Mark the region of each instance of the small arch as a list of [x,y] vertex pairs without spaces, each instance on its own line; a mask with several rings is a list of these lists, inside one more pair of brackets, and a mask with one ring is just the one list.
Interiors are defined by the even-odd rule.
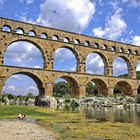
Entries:
[[90,46],[90,42],[89,41],[85,41],[84,44],[84,46]]
[[108,50],[107,49],[108,47],[105,43],[102,47],[102,49]]
[[24,34],[24,30],[21,28],[17,28],[16,31],[17,34]]
[[124,51],[124,49],[123,48],[119,48],[119,52],[123,53]]
[[11,32],[11,27],[9,25],[5,25],[2,27],[2,31],[7,32]]
[[[106,96],[108,95],[108,90],[106,82],[105,82],[101,79],[96,78],[94,79],[93,79],[89,82],[88,83],[86,88],[86,92],[87,94],[91,94],[92,96],[95,95],[99,95],[97,96],[101,95]],[[94,88],[89,89],[88,85],[89,86],[91,87],[91,82],[93,86],[92,87]]]
[[133,95],[133,91],[131,85],[126,81],[120,81],[116,83],[114,87],[114,91],[113,91],[115,95],[119,95],[118,94],[132,96]]
[[47,39],[48,37],[46,33],[41,33],[40,37],[44,39]]
[[79,39],[75,39],[74,42],[75,45],[79,45],[80,44],[80,40]]
[[[74,77],[70,76],[61,76],[55,80],[54,83],[54,87],[56,82],[57,83],[61,81],[65,82],[65,84],[66,82],[69,89],[69,91],[67,91],[68,93],[69,94],[73,97],[78,98],[80,96],[79,91],[79,86],[78,82]],[[54,93],[54,88],[53,90],[53,95]],[[64,94],[67,94],[65,91]]]
[[36,32],[32,30],[31,29],[28,33],[29,36],[35,37],[36,36]]
[[135,49],[134,54],[137,55],[139,54],[137,49],[136,51]]
[[70,41],[71,40],[67,37],[65,37],[64,40],[65,43],[69,43]]
[[140,84],[137,89],[137,94],[140,94]]
[[128,49],[127,52],[128,54],[132,54],[132,50],[130,49]]
[[114,46],[112,46],[111,51],[115,52],[116,51],[116,47]]
[[94,43],[93,47],[97,49],[98,47],[99,49],[99,44],[98,43]]
[[58,35],[53,35],[52,38],[52,40],[58,41],[59,39]]

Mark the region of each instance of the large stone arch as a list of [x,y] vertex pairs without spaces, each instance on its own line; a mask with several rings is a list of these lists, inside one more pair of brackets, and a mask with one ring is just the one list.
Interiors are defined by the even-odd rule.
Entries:
[[106,96],[108,95],[108,85],[105,80],[98,78],[94,78],[90,79],[89,83],[91,81],[95,83],[96,87],[97,91],[98,89],[98,94],[100,94]]
[[[57,50],[62,48],[70,50],[74,55],[76,60],[76,71],[80,71],[79,70],[80,56],[78,52],[78,50],[77,52],[74,48],[67,46],[60,46],[62,47],[58,47],[53,51],[52,56],[53,56],[53,60],[54,60],[55,54]],[[53,63],[54,66],[54,61]]]
[[22,41],[27,42],[32,44],[39,49],[40,52],[42,56],[43,60],[43,68],[45,68],[46,61],[45,50],[44,51],[43,47],[40,47],[42,46],[38,44],[40,43],[37,43],[34,41],[27,39],[11,39],[13,40],[9,40],[9,41],[5,47],[3,51],[3,62],[4,60],[4,55],[7,50],[7,49],[11,44]]
[[114,86],[114,89],[116,85],[118,85],[121,91],[122,95],[134,96],[133,95],[133,90],[131,84],[126,81],[122,80],[117,82],[116,82]]
[[[86,65],[86,61],[89,54],[91,54],[93,53],[99,55],[101,58],[104,64],[104,75],[107,75],[107,73],[108,71],[107,70],[108,69],[108,62],[106,56],[102,53],[101,52],[97,52],[97,51],[92,51],[88,53],[85,59],[85,65]],[[86,66],[85,66],[86,67]]]
[[79,89],[79,84],[77,80],[73,77],[71,76],[63,75],[58,77],[53,81],[55,82],[58,78],[62,78],[67,81],[70,86],[70,87],[72,90],[72,96],[78,98],[80,96]]
[[[126,62],[128,71],[128,77],[131,78],[132,78],[132,65],[128,57],[126,56],[121,55],[117,55],[114,59],[112,64],[114,64],[115,59],[119,57],[121,58]],[[114,71],[114,66],[113,69]]]
[[4,80],[3,81],[4,85],[6,81],[6,80],[12,76],[18,74],[20,74],[28,76],[32,79],[33,79],[36,84],[39,91],[39,95],[45,95],[46,94],[45,91],[45,86],[41,77],[38,75],[37,74],[26,71],[10,71],[10,72],[6,74],[8,75],[6,75]]

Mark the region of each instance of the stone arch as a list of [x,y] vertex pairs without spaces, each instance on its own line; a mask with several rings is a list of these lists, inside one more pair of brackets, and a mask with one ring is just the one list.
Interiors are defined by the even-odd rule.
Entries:
[[41,77],[39,77],[39,75],[26,71],[10,71],[6,76],[4,80],[4,84],[5,83],[7,79],[14,75],[19,74],[25,75],[29,77],[33,80],[34,80],[34,81],[36,84],[39,91],[39,95],[45,95],[46,94],[45,91],[45,86],[43,82]]
[[48,35],[47,34],[43,32],[42,34],[41,32],[40,38],[47,39],[48,37]]
[[[13,40],[6,44],[9,44],[5,47],[3,52],[5,53],[10,45],[17,42],[23,41],[33,44],[36,48],[37,46],[37,48],[40,52],[43,59],[43,68],[45,68],[46,61],[45,52],[40,45],[33,41],[26,39],[13,39]],[[4,53],[3,55],[3,59],[4,59]],[[3,61],[3,62],[4,62],[5,61]]]
[[[115,64],[114,63],[117,58],[120,58],[124,60],[127,66],[128,76],[126,76],[131,78],[132,76],[132,66],[130,60],[125,56],[120,55],[116,56],[116,57],[113,62],[113,75],[114,77],[115,65],[114,67]],[[126,73],[125,72],[125,74],[126,74]]]
[[28,33],[29,36],[34,37],[36,36],[36,32],[34,30],[30,30]]
[[79,83],[78,82],[74,77],[70,76],[67,76],[63,75],[65,76],[61,76],[56,79],[57,80],[59,78],[61,78],[67,81],[70,86],[71,90],[71,94],[73,98],[74,97],[78,98],[80,96],[79,89]]
[[115,87],[115,86],[119,86],[119,90],[120,90],[122,95],[126,95],[131,96],[133,95],[133,91],[131,85],[126,81],[119,81],[115,84],[114,89]]
[[[100,56],[104,64],[104,68],[103,75],[107,75],[107,71],[108,63],[106,58],[102,53],[95,51],[94,51],[90,53],[86,56],[86,61],[88,56],[88,55],[94,53],[92,54],[96,54]],[[86,65],[86,62],[85,63]],[[87,69],[87,68],[86,67],[86,69]]]
[[66,43],[69,43],[70,41],[69,37],[64,37],[64,40],[62,40]]
[[[80,58],[78,52],[74,49],[68,46],[61,46],[63,47],[59,47],[55,50],[54,51],[52,55],[53,57],[53,61],[55,57],[55,55],[57,50],[62,48],[70,50],[74,55],[75,56],[76,64],[76,71],[80,70],[79,69]],[[54,66],[54,61],[53,64]]]
[[103,80],[98,78],[94,78],[89,81],[90,82],[91,81],[95,83],[96,87],[96,90],[99,92],[97,93],[105,96],[109,95],[108,94],[108,88],[107,83]]
[[11,32],[12,28],[11,30],[11,26],[10,26],[6,24],[7,25],[3,25],[2,30],[3,31],[7,32]]
[[24,29],[20,27],[19,27],[17,28],[16,29],[16,33],[19,34],[24,34]]

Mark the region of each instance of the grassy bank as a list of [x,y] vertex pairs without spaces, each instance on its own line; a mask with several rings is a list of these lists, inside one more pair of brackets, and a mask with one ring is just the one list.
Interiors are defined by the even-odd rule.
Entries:
[[47,129],[51,130],[55,133],[56,132],[60,137],[57,138],[57,140],[91,140],[94,138],[102,138],[110,140],[120,140],[118,139],[127,140],[140,140],[140,127],[135,126],[132,124],[125,123],[121,123],[101,122],[99,123],[95,120],[90,120],[86,119],[85,115],[81,113],[73,113],[61,111],[58,111],[41,107],[37,107],[17,106],[0,106],[0,118],[15,118],[18,113],[27,114],[29,118],[34,118],[38,120],[37,122],[43,127]]

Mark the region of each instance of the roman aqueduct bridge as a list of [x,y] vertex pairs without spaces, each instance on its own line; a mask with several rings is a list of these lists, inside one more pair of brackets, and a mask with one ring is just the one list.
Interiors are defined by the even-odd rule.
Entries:
[[[11,76],[15,74],[24,74],[32,78],[36,83],[38,87],[40,93],[47,96],[51,96],[53,91],[53,86],[56,79],[61,78],[65,79],[70,85],[72,89],[72,94],[76,97],[80,97],[85,96],[87,83],[92,80],[96,85],[99,93],[106,95],[112,95],[115,85],[118,84],[121,88],[123,94],[132,95],[132,96],[137,94],[137,91],[140,85],[140,81],[136,79],[136,69],[137,63],[140,58],[140,47],[113,41],[83,35],[64,31],[31,24],[12,20],[3,18],[0,18],[0,94],[1,92],[6,80]],[[18,41],[27,41],[35,45],[39,49],[42,54],[44,61],[44,69],[39,69],[22,67],[8,66],[3,64],[4,58],[4,54],[6,51],[8,46],[14,42]],[[54,53],[60,48],[66,48],[72,51],[76,58],[77,62],[77,68],[75,72],[61,71],[53,70]],[[85,65],[87,56],[91,53],[97,53],[102,59],[104,63],[104,75],[99,75],[89,74],[85,73]],[[128,77],[125,78],[113,76],[113,62],[116,57],[121,57],[126,61],[128,68]],[[5,30],[6,27],[9,30]]]

